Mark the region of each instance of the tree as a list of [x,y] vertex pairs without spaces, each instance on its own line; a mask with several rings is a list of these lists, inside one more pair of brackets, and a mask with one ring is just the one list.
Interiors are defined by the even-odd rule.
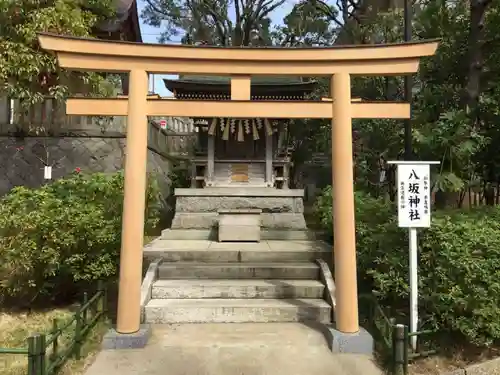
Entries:
[[192,44],[203,42],[211,45],[234,46],[269,45],[270,41],[269,35],[271,22],[269,17],[272,12],[285,3],[286,0],[237,0],[233,2],[229,0],[145,0],[146,4],[142,17],[148,25],[159,27],[164,25],[165,29],[159,38],[160,42],[170,41],[173,36],[181,36],[183,44]]
[[442,160],[442,169],[437,179],[437,188],[442,191],[461,191],[458,202],[459,206],[468,190],[480,191],[487,204],[493,204],[495,199],[492,185],[500,182],[498,149],[499,133],[498,89],[500,62],[498,53],[500,45],[498,36],[500,16],[498,9],[500,3],[496,0],[478,3],[474,0],[466,0],[452,3],[441,1],[427,4],[419,18],[420,26],[417,32],[422,38],[441,37],[442,41],[436,57],[425,61],[419,74],[421,91],[416,97],[416,104],[419,108],[417,121],[421,124],[418,133],[420,153]]
[[[391,43],[399,38],[395,34],[399,27],[398,13],[380,13],[371,17],[362,17],[361,11],[356,2],[344,1],[332,5],[319,1],[302,1],[295,6],[290,14],[285,17],[283,25],[274,32],[276,43],[285,46],[331,46],[340,42],[356,44],[374,41]],[[371,121],[357,121],[353,123],[356,163],[356,178],[360,186],[371,190],[378,185],[380,174],[380,161],[381,157],[397,153],[400,147],[400,136],[399,127],[396,121],[375,120]],[[314,155],[325,155],[328,161],[331,150],[331,122],[327,120],[307,120],[303,125],[290,127],[290,135],[294,145],[294,171],[299,172],[303,164],[307,164]],[[401,86],[401,78],[377,77],[368,78],[363,77],[353,79],[353,96],[358,96],[368,100],[390,100],[401,99],[402,93],[396,89]],[[318,78],[318,87],[312,99],[329,96],[330,79]],[[331,170],[330,165],[324,165],[323,175],[329,175]],[[387,87],[396,88],[392,93]]]
[[[436,189],[445,192],[461,192],[461,199],[469,188],[480,188],[488,203],[494,202],[491,186],[500,184],[500,156],[497,151],[500,140],[500,88],[500,0],[414,1],[413,35],[418,39],[442,38],[436,55],[423,60],[414,81],[412,115],[414,149],[420,159],[441,160],[441,168],[434,180]],[[289,47],[308,46],[330,46],[341,43],[397,43],[403,40],[403,10],[389,7],[386,2],[368,2],[353,0],[339,0],[335,2],[320,0],[301,0],[284,19],[282,25],[271,25],[266,11],[261,12],[262,17],[249,17],[250,12],[242,11],[241,1],[234,5],[230,1],[190,0],[147,0],[149,5],[143,15],[152,24],[158,26],[165,20],[167,27],[165,39],[176,33],[184,35],[184,41],[189,43],[205,40],[210,44],[233,45],[248,45],[271,44]],[[394,186],[394,175],[389,169],[385,183],[379,183],[385,160],[402,158],[403,142],[403,128],[400,121],[373,120],[353,122],[356,161],[355,166],[358,187],[377,194],[388,188],[390,193]],[[307,162],[314,153],[330,154],[329,136],[330,122],[307,121],[307,126],[290,126],[290,139],[296,148],[294,154],[295,168]],[[352,94],[365,100],[403,100],[401,77],[355,77],[353,81]],[[329,81],[319,78],[319,86],[313,97],[329,96]],[[271,11],[281,1],[269,0],[264,5]],[[238,33],[243,24],[255,33]],[[228,16],[233,11],[241,16]],[[239,20],[234,26],[231,19]]]
[[102,20],[113,15],[112,0],[0,0],[0,93],[20,100],[26,106],[42,101],[46,94],[62,100],[68,93],[70,89],[68,84],[76,79],[81,80],[93,90],[98,91],[108,89],[102,76],[90,73],[74,73],[59,69],[54,56],[42,51],[37,41],[37,32],[49,32],[80,37],[90,37],[94,27]]
[[[335,39],[335,36],[338,30],[337,26],[332,24],[329,14],[325,14],[323,10],[319,9],[315,2],[304,1],[295,5],[292,10],[283,20],[283,25],[276,26],[272,34],[273,38],[273,44],[285,47],[308,46],[324,46],[331,45]],[[331,9],[332,14],[335,11]]]

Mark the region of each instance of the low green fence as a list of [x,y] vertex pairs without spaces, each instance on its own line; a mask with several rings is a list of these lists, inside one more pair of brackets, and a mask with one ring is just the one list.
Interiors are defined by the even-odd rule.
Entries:
[[[82,304],[71,318],[63,322],[53,321],[53,325],[49,332],[44,334],[34,334],[27,338],[27,347],[23,348],[0,348],[0,354],[19,355],[27,356],[28,363],[27,370],[27,375],[55,375],[61,367],[70,358],[80,359],[81,355],[81,349],[88,334],[98,321],[104,318],[107,308],[106,304],[107,298],[107,292],[104,283],[99,281],[97,291],[93,296],[89,298],[87,293],[84,293]],[[61,345],[61,341],[63,334],[71,332],[69,342],[65,345]]]
[[[439,333],[435,330],[426,330],[410,333],[407,325],[403,324],[398,324],[396,319],[392,317],[379,305],[376,298],[370,295],[364,295],[360,297],[360,305],[362,309],[366,314],[364,324],[374,338],[377,352],[382,353],[382,358],[392,374],[408,374],[409,365],[412,360],[429,356],[437,353],[436,342],[432,339]],[[412,337],[417,337],[417,346],[414,351],[411,346]]]

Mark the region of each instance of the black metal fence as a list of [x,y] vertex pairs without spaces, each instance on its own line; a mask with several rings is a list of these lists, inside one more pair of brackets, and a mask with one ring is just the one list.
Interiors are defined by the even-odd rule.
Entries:
[[[374,338],[377,352],[382,355],[382,359],[392,374],[408,374],[409,365],[414,359],[427,357],[437,353],[436,342],[433,340],[438,332],[435,330],[424,330],[410,333],[407,325],[403,324],[398,324],[395,318],[391,317],[379,304],[375,296],[369,295],[363,295],[360,302],[363,311],[366,312],[364,324]],[[411,343],[413,337],[417,337],[417,347],[413,349]]]
[[[81,305],[70,319],[63,322],[54,320],[52,327],[48,333],[34,334],[27,338],[27,346],[24,348],[0,348],[0,355],[22,355],[27,356],[28,363],[27,370],[27,375],[55,375],[58,371],[67,361],[70,358],[80,359],[81,355],[81,349],[89,333],[99,320],[104,319],[107,308],[106,304],[107,298],[107,292],[104,283],[99,282],[96,293],[89,299],[88,294],[84,293],[83,300]],[[61,341],[62,335],[71,331],[69,342],[62,345]]]

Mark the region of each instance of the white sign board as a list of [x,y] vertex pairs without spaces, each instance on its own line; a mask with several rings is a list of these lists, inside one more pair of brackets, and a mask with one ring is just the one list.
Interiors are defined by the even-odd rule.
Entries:
[[[419,320],[418,315],[418,249],[417,228],[430,227],[431,211],[430,165],[437,165],[441,163],[437,161],[389,161],[388,164],[397,164],[398,200],[398,223],[399,227],[409,227],[410,281],[410,332],[417,333]],[[414,350],[417,348],[417,335],[411,336],[411,343]]]
[[160,120],[160,123],[159,121],[161,129],[166,129],[167,127],[167,121],[165,120]]
[[53,179],[52,178],[52,167],[50,166],[45,166],[44,169],[44,179],[49,180]]
[[398,227],[419,228],[430,227],[431,213],[431,200],[430,169],[429,164],[414,164],[397,164],[398,202]]

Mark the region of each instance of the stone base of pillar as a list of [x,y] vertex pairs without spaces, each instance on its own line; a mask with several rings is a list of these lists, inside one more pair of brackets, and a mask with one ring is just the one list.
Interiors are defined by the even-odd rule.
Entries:
[[332,326],[326,326],[326,330],[325,334],[330,350],[335,353],[341,353],[358,354],[373,355],[374,349],[374,342],[373,338],[366,330],[362,328],[356,333],[344,333],[337,330]]
[[146,345],[151,335],[151,326],[146,324],[142,324],[138,332],[127,334],[118,333],[115,329],[110,329],[105,335],[102,342],[102,349],[131,349],[144,348]]

